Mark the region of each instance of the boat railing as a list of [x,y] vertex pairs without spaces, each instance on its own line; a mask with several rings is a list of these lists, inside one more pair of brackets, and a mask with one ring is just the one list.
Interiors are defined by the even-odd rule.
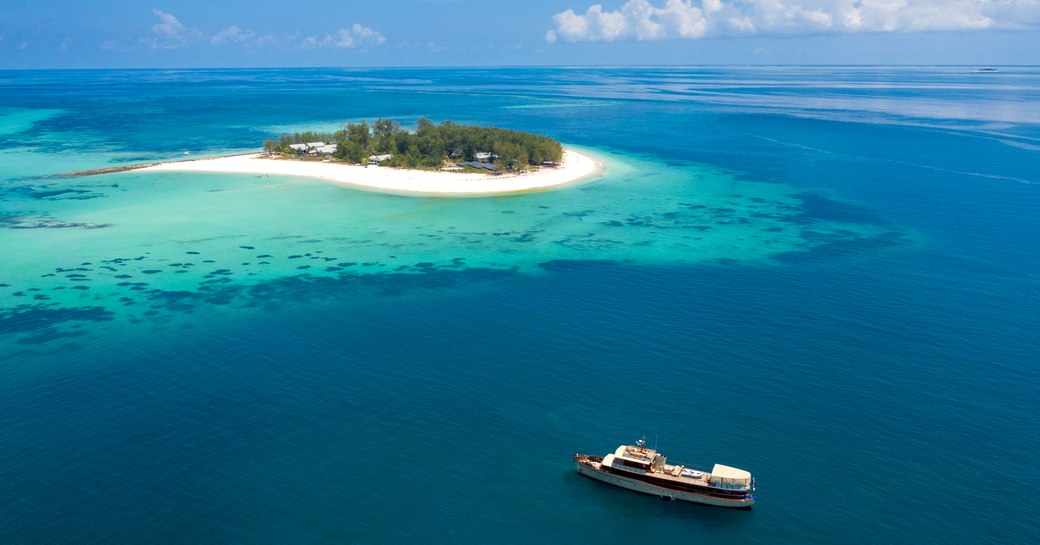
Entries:
[[[708,488],[682,484],[676,487],[672,482],[667,486],[662,486],[662,488],[675,490],[693,494],[736,502],[745,501],[750,498],[754,500],[754,495],[748,491],[744,492],[733,490],[722,489],[713,487]],[[660,486],[661,482],[656,484]]]
[[706,479],[708,486],[721,490],[738,491],[747,491],[751,489],[751,486],[745,485],[734,489],[732,486],[724,486],[713,483],[710,481],[711,469],[701,466],[689,465],[683,464],[684,469],[691,469],[705,474],[708,479]]

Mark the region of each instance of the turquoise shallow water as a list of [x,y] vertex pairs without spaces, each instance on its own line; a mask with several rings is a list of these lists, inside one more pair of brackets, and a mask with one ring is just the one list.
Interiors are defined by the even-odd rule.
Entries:
[[[175,543],[600,542],[688,540],[729,543],[1027,541],[1037,535],[1038,355],[1040,126],[1038,72],[1028,67],[981,75],[962,68],[633,69],[40,71],[0,73],[0,431],[0,543]],[[381,195],[295,178],[135,172],[84,178],[54,178],[57,173],[116,164],[247,150],[274,134],[384,116],[411,122],[420,116],[538,131],[595,153],[608,165],[604,177],[558,191],[511,197],[460,200]],[[575,475],[569,457],[575,451],[604,453],[645,433],[673,460],[737,465],[756,473],[761,501],[750,513],[667,503],[607,487]]]

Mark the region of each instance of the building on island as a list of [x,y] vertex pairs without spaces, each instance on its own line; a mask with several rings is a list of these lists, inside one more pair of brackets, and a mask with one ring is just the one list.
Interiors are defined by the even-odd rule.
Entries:
[[497,167],[491,163],[475,161],[471,161],[465,162],[456,163],[460,166],[483,169],[493,172],[497,172]]
[[308,143],[302,143],[290,144],[290,149],[298,155],[306,153],[306,154],[314,156],[321,155],[330,155],[334,154],[337,148],[337,144],[327,144],[324,142],[310,142]]
[[384,161],[388,160],[392,158],[392,154],[384,154],[380,155],[373,155],[368,157],[368,163],[371,165],[379,165]]

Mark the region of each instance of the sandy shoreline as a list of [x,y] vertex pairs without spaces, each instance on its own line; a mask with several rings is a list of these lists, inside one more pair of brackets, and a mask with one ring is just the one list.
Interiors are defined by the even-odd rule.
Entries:
[[603,165],[588,155],[566,148],[562,164],[554,168],[544,168],[520,174],[510,173],[495,175],[488,174],[426,171],[286,159],[268,158],[259,153],[164,163],[143,167],[145,171],[207,172],[297,176],[318,179],[342,184],[360,189],[398,194],[432,196],[484,196],[550,189],[590,177],[602,171]]

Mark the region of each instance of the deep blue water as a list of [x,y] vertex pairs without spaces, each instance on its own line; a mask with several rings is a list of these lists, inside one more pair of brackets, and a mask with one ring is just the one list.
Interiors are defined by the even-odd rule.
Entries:
[[[1016,67],[982,75],[967,68],[718,68],[347,70],[0,71],[0,536],[0,543],[598,543],[695,541],[709,543],[1023,543],[1037,540],[1040,488],[1036,458],[1040,448],[1040,69]],[[52,178],[55,173],[113,164],[250,149],[275,134],[383,116],[413,122],[421,116],[538,131],[635,167],[609,167],[605,179],[547,194],[455,201],[375,195],[309,182],[132,174],[85,179]],[[674,461],[744,467],[757,475],[760,502],[748,512],[662,502],[579,477],[569,457],[576,451],[603,454],[644,434]],[[324,273],[297,263],[323,256],[371,262]],[[275,273],[257,269],[260,251],[271,253]],[[158,271],[195,269],[229,267],[203,276]],[[126,282],[106,284],[110,275],[126,270]],[[683,216],[700,205],[712,216]]]

